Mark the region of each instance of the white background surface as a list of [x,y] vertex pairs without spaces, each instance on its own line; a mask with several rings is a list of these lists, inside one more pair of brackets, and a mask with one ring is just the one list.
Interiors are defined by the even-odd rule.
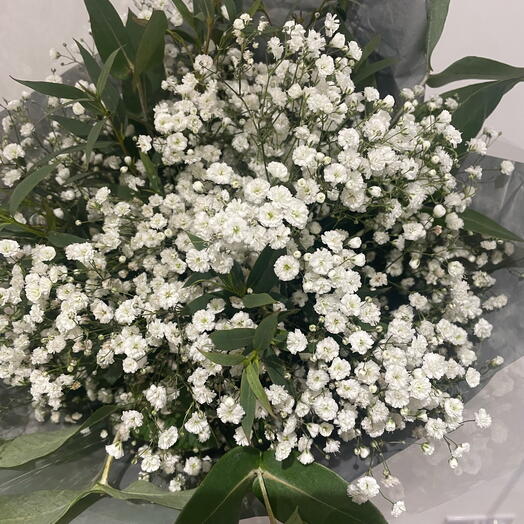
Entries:
[[[409,514],[397,520],[401,524],[442,524],[447,516],[485,515],[496,516],[514,514],[516,524],[524,521],[524,359],[521,359],[497,375],[485,389],[471,402],[470,408],[485,406],[494,416],[494,425],[488,432],[480,434],[475,431],[461,438],[471,443],[473,451],[465,463],[460,476],[450,470],[443,455],[438,454],[429,460],[420,454],[415,445],[393,457],[389,466],[404,482]],[[10,99],[19,95],[21,89],[8,75],[26,79],[42,79],[50,73],[49,47],[59,48],[64,41],[71,42],[73,37],[87,36],[87,17],[81,0],[2,0],[0,8],[0,96]],[[452,0],[450,12],[443,36],[435,52],[433,66],[439,72],[453,61],[467,55],[485,56],[524,67],[524,0]],[[487,124],[503,132],[503,136],[492,148],[491,154],[524,161],[524,83],[508,93]],[[123,11],[131,4],[131,0],[114,0],[115,5]]]

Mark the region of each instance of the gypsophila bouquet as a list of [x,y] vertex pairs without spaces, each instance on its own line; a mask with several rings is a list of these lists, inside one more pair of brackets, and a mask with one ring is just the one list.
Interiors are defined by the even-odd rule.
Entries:
[[[44,127],[36,130],[29,116],[27,95],[6,105],[0,174],[9,199],[1,212],[0,377],[12,392],[28,391],[35,419],[64,424],[60,430],[21,436],[0,446],[0,467],[16,467],[50,454],[78,434],[93,433],[108,453],[98,478],[86,491],[48,491],[2,500],[4,514],[17,515],[37,496],[49,506],[49,522],[55,522],[88,493],[143,500],[182,510],[177,523],[237,523],[241,499],[251,490],[262,501],[272,522],[386,522],[369,500],[382,492],[397,516],[405,510],[404,502],[383,493],[400,482],[384,463],[382,479],[370,473],[401,429],[419,439],[424,454],[447,445],[453,469],[470,447],[448,436],[467,421],[486,429],[492,420],[484,410],[467,414],[460,392],[479,386],[481,375],[502,361],[477,362],[476,344],[490,336],[493,327],[482,315],[506,305],[507,297],[493,293],[493,273],[513,251],[517,236],[469,207],[482,171],[478,161],[495,134],[481,130],[486,113],[478,97],[496,106],[508,77],[482,84],[423,101],[423,86],[402,90],[399,100],[377,90],[372,48],[359,46],[343,25],[344,13],[339,5],[315,14],[310,22],[293,20],[274,28],[259,3],[245,13],[233,2],[141,2],[139,16],[130,12],[125,25],[106,0],[85,0],[100,60],[83,42],[54,56],[66,63],[82,61],[86,76],[72,86],[55,73],[44,82],[21,82],[46,95]],[[349,447],[369,466],[369,473],[349,483],[322,464]],[[467,75],[456,65],[429,80],[435,86],[466,77],[483,78],[491,61],[469,57]],[[128,458],[140,466],[139,480],[123,490],[110,486],[112,465]],[[445,2],[434,1],[428,26],[428,54],[439,39]],[[514,166],[506,160],[500,170],[510,176]]]

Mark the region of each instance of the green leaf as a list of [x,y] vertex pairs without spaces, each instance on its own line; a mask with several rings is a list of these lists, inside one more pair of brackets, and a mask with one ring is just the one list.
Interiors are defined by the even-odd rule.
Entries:
[[100,66],[92,55],[79,41],[75,40],[77,46],[84,62],[84,64],[91,80],[95,85],[98,80],[101,70]]
[[494,60],[486,58],[473,56],[469,56],[456,61],[443,71],[437,74],[432,75],[428,78],[427,85],[431,87],[439,87],[449,83],[468,79],[489,80],[499,80],[520,79],[524,78],[524,68],[511,66],[507,64]]
[[105,62],[101,70],[96,84],[96,89],[100,97],[104,93],[111,70],[113,66],[115,60],[118,54],[121,50],[116,48],[109,56]]
[[167,20],[164,12],[155,10],[152,15],[147,24],[136,52],[135,65],[135,73],[139,75],[159,65],[163,65],[165,41],[165,35],[167,28]]
[[105,62],[115,50],[122,49],[122,52],[115,59],[112,68],[112,74],[119,78],[124,78],[129,74],[134,52],[130,43],[128,35],[120,17],[112,5],[108,0],[84,0],[85,5],[89,14],[92,35],[101,58]]
[[271,415],[274,416],[274,414],[268,399],[265,391],[260,381],[259,376],[258,366],[251,362],[245,369],[246,378],[250,388],[255,396],[259,401],[264,409]]
[[81,138],[85,139],[91,130],[91,126],[86,122],[76,119],[69,118],[57,115],[51,115],[49,118],[57,122],[67,131]]
[[189,238],[195,249],[199,250],[200,251],[208,247],[208,242],[204,240],[196,235],[195,235],[188,232],[185,234],[187,234]]
[[276,261],[281,255],[285,254],[285,250],[273,250],[267,245],[262,251],[256,261],[247,279],[246,286],[251,289],[256,293],[269,292],[279,280],[274,273],[274,265]]
[[243,303],[246,308],[254,308],[275,303],[277,301],[268,294],[266,293],[260,293],[258,294],[253,294],[245,295],[242,299]]
[[273,355],[264,358],[263,362],[266,370],[271,380],[274,384],[283,386],[291,393],[293,393],[293,389],[289,381],[285,379],[286,370],[284,365],[280,359]]
[[426,53],[427,61],[427,69],[431,70],[431,56],[440,38],[443,31],[449,8],[450,0],[429,0],[427,15]]
[[60,447],[75,434],[98,423],[107,417],[118,408],[115,406],[103,406],[82,423],[55,431],[39,432],[26,435],[22,435],[12,440],[7,441],[0,446],[0,468],[6,468],[17,467],[40,457],[46,456]]
[[178,524],[238,524],[240,517],[240,505],[243,498],[250,490],[259,460],[259,452],[251,448],[237,447],[221,457],[206,476],[180,514],[176,522]]
[[21,181],[15,188],[11,194],[8,204],[9,210],[11,215],[14,215],[23,201],[36,186],[46,178],[49,176],[56,166],[53,164],[49,164],[41,167],[32,172]]
[[255,417],[256,407],[256,397],[249,384],[246,374],[245,368],[241,376],[240,397],[240,404],[245,413],[241,424],[245,435],[249,442],[251,438],[251,432]]
[[185,305],[184,310],[185,311],[192,315],[198,311],[207,307],[208,303],[215,298],[215,294],[207,293],[209,294],[204,294]]
[[209,335],[216,348],[222,350],[226,351],[243,348],[252,343],[255,334],[255,330],[251,328],[236,328],[232,329],[215,331]]
[[116,499],[124,500],[147,501],[159,505],[175,509],[182,509],[194,494],[195,490],[188,490],[176,492],[172,492],[164,490],[145,480],[137,480],[124,489],[119,490],[106,485],[97,484],[96,491],[100,491]]
[[303,521],[300,515],[297,507],[293,513],[288,519],[285,524],[305,524],[305,521]]
[[79,99],[85,99],[89,96],[85,92],[75,87],[64,84],[50,82],[21,80],[12,78],[17,82],[30,88],[38,92],[46,95],[60,98],[76,100]]
[[87,241],[87,239],[79,237],[75,235],[67,233],[52,231],[47,236],[49,243],[56,247],[65,247],[68,245],[76,243],[83,243]]
[[0,496],[0,521],[3,524],[56,524],[74,505],[89,493],[88,491],[76,490],[43,490],[20,495],[6,495]]
[[[276,461],[272,452],[264,452],[260,467],[271,505],[276,518],[283,522],[291,518],[296,508],[300,508],[301,514],[307,516],[307,521],[316,524],[387,524],[387,522],[375,506],[368,502],[360,505],[353,502],[347,494],[348,483],[338,475],[324,466],[314,463],[306,466],[302,464],[294,457],[283,462]],[[255,492],[261,500],[260,486],[255,482]]]
[[363,48],[362,51],[362,55],[355,69],[356,70],[366,63],[367,58],[378,48],[381,41],[381,37],[380,34],[376,34]]
[[150,186],[153,191],[158,194],[163,194],[163,190],[162,185],[160,179],[158,175],[158,171],[157,166],[153,163],[148,155],[140,151],[140,157],[144,165],[149,181]]
[[185,282],[183,287],[189,287],[197,283],[209,280],[215,276],[213,273],[209,272],[204,272],[206,273],[193,273]]
[[101,120],[94,124],[89,134],[86,141],[85,154],[85,168],[89,165],[91,158],[91,154],[93,150],[94,146],[98,139],[105,122]]
[[245,360],[245,356],[241,354],[232,354],[216,352],[200,351],[207,358],[213,362],[222,366],[233,366],[241,364]]
[[482,234],[487,237],[512,241],[523,241],[523,239],[497,223],[480,212],[468,208],[460,216],[464,222],[463,229],[476,233]]
[[398,61],[396,58],[388,57],[374,62],[369,62],[358,70],[357,74],[355,75],[354,80],[355,84],[362,84],[363,81],[376,73],[392,65]]
[[455,127],[461,131],[463,141],[458,148],[459,153],[463,153],[467,148],[467,141],[476,136],[481,130],[487,117],[495,110],[504,95],[514,87],[520,80],[513,79],[509,80],[487,82],[447,92],[440,96],[444,98],[453,96],[459,98],[459,104],[457,109],[453,112],[452,123]]
[[253,340],[253,344],[255,349],[263,351],[269,347],[272,340],[275,334],[278,321],[278,317],[279,313],[275,312],[265,317],[256,329],[255,334]]

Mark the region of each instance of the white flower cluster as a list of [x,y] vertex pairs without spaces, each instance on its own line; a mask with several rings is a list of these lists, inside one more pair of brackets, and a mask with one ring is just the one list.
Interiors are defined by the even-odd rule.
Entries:
[[[172,477],[171,489],[180,489],[211,467],[207,450],[257,442],[274,449],[279,461],[296,451],[301,462],[312,463],[314,448],[330,457],[350,442],[364,460],[373,445],[379,453],[388,436],[409,425],[424,442],[426,452],[464,422],[464,406],[456,385],[464,382],[473,389],[480,383],[475,343],[490,336],[492,327],[482,314],[505,305],[506,297],[487,294],[495,281],[486,270],[512,252],[512,244],[467,235],[461,217],[475,190],[452,175],[460,132],[450,124],[455,101],[438,99],[419,105],[414,92],[406,89],[400,109],[390,95],[382,99],[375,87],[357,91],[351,76],[362,52],[339,32],[336,17],[328,16],[323,34],[290,21],[268,42],[269,62],[255,62],[253,42],[265,26],[253,30],[249,14],[234,22],[237,45],[217,57],[197,55],[191,70],[176,71],[163,82],[167,97],[155,107],[155,136],[137,135],[136,145],[143,153],[161,156],[168,182],[163,195],[144,193],[145,168],[139,160],[135,174],[121,170],[121,182],[139,193],[124,202],[107,188],[62,191],[64,200],[90,192],[87,206],[91,238],[63,249],[0,240],[4,286],[0,288],[0,378],[10,385],[29,385],[39,419],[59,410],[67,413],[81,395],[93,403],[119,403],[124,409],[107,452],[119,459],[135,439],[144,473],[162,471]],[[256,354],[262,384],[273,414],[258,402],[251,436],[244,434],[240,387],[243,363],[224,367],[205,357],[214,348],[213,333],[230,329],[255,329],[271,313],[278,314],[277,327],[265,354]],[[261,253],[272,254],[262,282],[274,300],[253,309],[241,300],[254,292],[245,282]],[[350,485],[349,494],[360,504],[379,493],[377,480],[365,476]],[[8,144],[1,153],[9,162],[24,156],[25,150]],[[107,157],[96,162],[118,170],[123,161]],[[481,410],[475,417],[478,427],[488,427],[490,416]],[[453,450],[454,461],[468,449],[465,444]],[[14,182],[21,174],[6,173],[3,182]],[[405,510],[402,500],[393,506],[395,516]],[[482,140],[469,145],[481,152]],[[280,381],[270,371],[281,368]]]

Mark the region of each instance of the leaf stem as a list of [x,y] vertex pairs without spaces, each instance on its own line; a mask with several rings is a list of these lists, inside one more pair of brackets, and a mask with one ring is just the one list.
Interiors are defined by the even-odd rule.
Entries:
[[[111,466],[114,460],[113,456],[108,454],[104,462],[103,468],[98,483],[105,486],[109,486],[108,480]],[[118,431],[117,431],[113,440],[113,444],[120,440],[120,436]]]
[[264,504],[269,518],[270,524],[277,524],[277,521],[272,510],[264,480],[262,472],[259,469],[257,472],[257,476],[260,486],[262,494],[264,500]]

